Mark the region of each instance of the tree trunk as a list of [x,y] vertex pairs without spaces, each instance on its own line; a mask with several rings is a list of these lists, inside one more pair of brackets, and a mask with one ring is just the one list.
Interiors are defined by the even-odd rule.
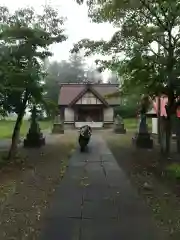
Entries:
[[166,138],[166,119],[163,117],[161,117],[160,122],[160,130],[159,128],[160,132],[159,131],[160,135],[160,149],[162,154],[166,153],[165,152],[166,146],[166,140],[165,142]]
[[180,153],[180,120],[177,116],[176,119],[176,136],[177,140],[176,138],[177,144],[177,152]]
[[168,155],[170,153],[171,145],[171,138],[172,134],[171,127],[171,116],[168,120],[167,118],[166,127],[166,146],[165,153]]
[[158,125],[158,142],[161,147],[161,134],[162,136],[161,129],[161,98],[162,97],[158,96],[158,115],[157,113],[158,117],[157,115]]
[[174,113],[174,106],[175,102],[174,87],[173,83],[174,81],[174,75],[173,73],[175,60],[174,55],[174,48],[172,36],[172,26],[169,26],[168,32],[167,37],[168,35],[168,49],[169,50],[165,51],[167,58],[167,68],[166,68],[168,93],[168,103],[166,107],[167,118],[166,129],[166,154],[168,154],[170,153],[172,130],[172,116]]
[[177,141],[176,139],[177,143],[177,151],[180,155],[180,134],[177,135]]
[[168,105],[166,107],[167,118],[166,121],[166,154],[168,155],[170,152],[171,144],[172,128],[172,119],[174,114],[175,98],[173,90],[172,91],[170,87],[168,97]]
[[15,157],[17,150],[18,141],[19,141],[20,130],[22,122],[22,120],[24,115],[21,111],[21,113],[19,113],[16,121],[15,126],[13,131],[12,140],[11,146],[8,154],[8,160],[10,160],[14,157]]
[[17,152],[17,147],[19,139],[21,124],[22,126],[22,121],[24,116],[27,102],[28,98],[28,95],[27,90],[26,90],[24,98],[20,107],[20,108],[16,122],[14,128],[12,136],[12,139],[11,146],[8,153],[8,160],[12,160],[15,156]]

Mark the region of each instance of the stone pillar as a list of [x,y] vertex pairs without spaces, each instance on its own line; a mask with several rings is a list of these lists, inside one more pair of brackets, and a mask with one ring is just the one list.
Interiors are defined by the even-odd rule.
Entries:
[[62,121],[61,122],[61,117],[59,114],[57,117],[56,115],[54,122],[52,130],[52,134],[64,134],[64,125]]
[[122,117],[121,118],[118,114],[115,119],[114,126],[114,132],[118,134],[125,134],[126,132],[126,128],[125,130],[124,123]]
[[146,115],[145,114],[141,115],[141,116],[138,132],[133,139],[133,141],[138,148],[145,148],[149,149],[153,148],[153,139],[152,141],[151,136],[148,131],[148,127],[146,121]]
[[180,153],[180,118],[178,117],[176,117],[176,134],[177,148],[177,152]]
[[45,138],[44,138],[42,133],[41,132],[39,125],[37,121],[37,113],[36,106],[34,106],[32,111],[31,124],[29,130],[27,134],[26,139],[24,139],[24,147],[40,147],[44,145],[45,145]]

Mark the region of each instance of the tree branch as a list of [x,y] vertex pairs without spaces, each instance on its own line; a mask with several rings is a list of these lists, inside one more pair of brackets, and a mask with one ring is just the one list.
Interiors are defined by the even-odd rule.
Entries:
[[180,39],[180,34],[177,34],[176,37],[173,38],[174,42],[174,45],[178,44],[177,43]]
[[167,47],[163,44],[162,43],[160,40],[156,39],[155,41],[159,44],[165,49],[168,51],[169,50],[168,47]]
[[149,45],[149,50],[157,57],[159,58],[160,57]]
[[160,19],[157,15],[150,7],[147,3],[146,5],[146,0],[140,0],[140,2],[145,8],[146,6],[146,8],[150,13],[152,15],[155,17],[161,27],[166,31],[168,31],[168,28],[164,26],[164,25]]

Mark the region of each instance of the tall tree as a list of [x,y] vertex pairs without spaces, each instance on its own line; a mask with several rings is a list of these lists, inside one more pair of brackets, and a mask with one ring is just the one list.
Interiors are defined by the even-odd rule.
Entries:
[[[98,52],[105,54],[113,54],[113,59],[109,62],[103,62],[104,67],[115,68],[123,75],[124,79],[123,87],[127,90],[132,87],[141,86],[142,92],[147,92],[153,96],[164,93],[168,96],[166,133],[167,137],[166,146],[166,151],[169,152],[170,145],[171,125],[171,117],[175,114],[177,105],[178,105],[175,100],[180,91],[179,85],[180,65],[179,57],[180,47],[180,30],[179,26],[180,20],[180,0],[134,0],[120,1],[116,0],[112,1],[88,1],[89,7],[89,16],[96,22],[110,22],[119,29],[117,31],[109,42],[102,41],[94,42],[87,40],[83,40],[74,48],[75,52],[79,48],[85,47],[88,53]],[[120,54],[124,54],[125,58],[123,61],[119,58]],[[159,50],[157,51],[153,45]]]
[[97,83],[101,83],[103,82],[101,73],[95,68],[93,67],[89,67],[86,72],[86,79],[88,82]]
[[46,57],[52,55],[48,50],[48,46],[56,42],[61,42],[66,40],[62,27],[63,19],[59,17],[56,11],[49,7],[45,7],[42,15],[36,14],[34,10],[30,8],[20,9],[11,14],[6,7],[0,7],[0,25],[1,29],[0,38],[4,48],[6,50],[4,55],[0,60],[3,66],[2,71],[3,80],[2,88],[4,91],[3,95],[5,96],[2,105],[4,109],[17,114],[17,118],[12,137],[12,144],[9,153],[9,158],[13,157],[16,151],[17,143],[19,136],[20,129],[27,105],[30,103],[35,103],[43,102],[43,87],[42,82],[44,75],[43,66],[43,62]]
[[58,99],[60,87],[60,84],[65,83],[78,83],[83,81],[84,79],[84,65],[83,58],[78,54],[72,54],[69,59],[69,61],[64,60],[60,62],[55,61],[47,63],[47,60],[46,63],[46,68],[47,74],[45,78],[45,94],[44,96],[46,100],[47,104],[46,111],[49,117],[53,117],[57,113]]
[[45,89],[44,97],[46,101],[45,109],[46,113],[49,118],[54,118],[57,112],[58,100],[59,93],[60,87],[60,73],[63,68],[63,64],[55,61],[53,62],[48,62],[46,66],[46,75],[44,79],[45,81],[44,91]]
[[72,75],[70,76],[73,78],[69,79],[71,83],[76,82],[82,82],[84,79],[84,69],[85,63],[84,65],[84,60],[81,55],[77,54],[78,53],[75,53],[71,54],[69,59],[70,65],[70,71]]

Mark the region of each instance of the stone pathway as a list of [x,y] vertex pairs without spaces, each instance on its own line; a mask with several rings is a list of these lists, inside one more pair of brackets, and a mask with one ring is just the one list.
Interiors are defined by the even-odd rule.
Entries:
[[93,136],[87,153],[80,153],[78,148],[70,160],[69,166],[64,178],[59,186],[56,190],[52,204],[45,217],[41,239],[44,240],[104,240],[129,240],[133,239],[138,240],[158,240],[162,239],[157,229],[154,225],[149,212],[143,201],[138,196],[136,192],[132,187],[129,181],[118,165],[116,161],[101,136]]

